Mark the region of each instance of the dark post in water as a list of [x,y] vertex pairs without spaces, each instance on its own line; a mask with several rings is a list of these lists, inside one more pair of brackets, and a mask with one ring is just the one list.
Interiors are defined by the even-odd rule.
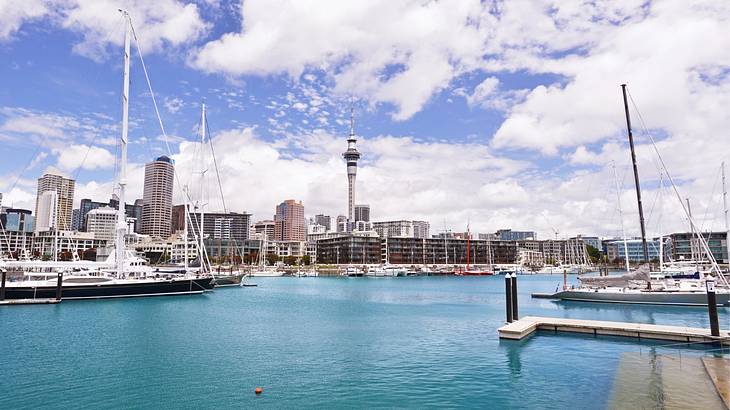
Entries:
[[514,321],[517,321],[519,319],[518,310],[517,283],[517,273],[512,273],[512,287],[511,291],[512,297],[512,316]]
[[720,336],[718,315],[715,288],[715,283],[714,279],[708,279],[706,282],[707,296],[708,308],[710,321],[711,333],[712,336]]
[[512,280],[511,276],[508,272],[505,276],[505,290],[506,312],[506,319],[507,323],[513,323],[512,308]]
[[61,300],[62,296],[62,285],[63,273],[59,271],[58,275],[56,293],[56,300]]
[[5,300],[6,276],[6,272],[7,271],[4,270],[0,271],[0,301]]

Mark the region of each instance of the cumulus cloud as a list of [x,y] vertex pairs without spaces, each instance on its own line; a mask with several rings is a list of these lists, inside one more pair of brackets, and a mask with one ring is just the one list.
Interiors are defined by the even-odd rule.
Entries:
[[0,42],[9,41],[25,22],[40,18],[48,13],[47,3],[42,0],[28,0],[23,2],[13,1],[8,1],[0,2]]
[[72,171],[78,168],[89,170],[102,169],[110,169],[114,167],[115,161],[114,155],[107,150],[99,147],[82,145],[72,145],[54,151],[58,156],[57,165],[61,170]]
[[241,8],[242,30],[238,33],[229,33],[204,45],[192,59],[192,65],[207,72],[218,72],[233,76],[252,74],[266,75],[284,73],[298,79],[307,69],[322,69],[334,76],[336,92],[356,94],[376,103],[389,103],[397,106],[393,118],[397,120],[407,119],[420,110],[434,93],[444,88],[454,77],[477,67],[483,53],[485,30],[478,22],[484,10],[479,1],[444,2],[382,1],[278,1],[245,1]]

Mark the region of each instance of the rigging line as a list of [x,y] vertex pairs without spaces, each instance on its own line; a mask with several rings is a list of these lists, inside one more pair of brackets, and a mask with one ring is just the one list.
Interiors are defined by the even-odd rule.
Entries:
[[[654,150],[670,183],[675,194],[681,205],[683,210],[688,217],[690,224],[696,228],[696,225],[690,216],[687,208],[684,203],[676,185],[664,162],[663,158],[659,152],[656,142],[650,132],[649,133],[639,109],[636,104],[630,91],[627,86],[628,95],[637,114],[644,132],[649,138],[652,144]],[[708,244],[700,234],[699,236],[700,242],[710,261],[713,269],[717,270],[717,275],[722,281],[724,286],[730,286],[727,280],[722,273],[713,254],[712,254]]]
[[704,226],[707,221],[708,214],[711,207],[718,199],[713,200],[715,197],[715,192],[721,177],[721,166],[718,170],[717,176],[715,179],[711,193],[710,198],[705,209],[705,213],[704,213],[702,222],[700,226],[700,230],[704,229]]

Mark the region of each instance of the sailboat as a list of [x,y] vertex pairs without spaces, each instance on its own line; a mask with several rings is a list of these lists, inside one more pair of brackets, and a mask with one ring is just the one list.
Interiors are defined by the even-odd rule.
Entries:
[[[639,217],[643,246],[644,264],[634,271],[619,276],[597,277],[578,277],[581,283],[579,287],[569,288],[565,284],[563,291],[555,293],[552,297],[563,300],[574,301],[638,304],[682,305],[687,306],[707,306],[707,300],[706,279],[714,279],[711,273],[704,277],[696,279],[682,279],[664,278],[657,280],[652,280],[650,267],[648,263],[648,253],[639,179],[628,105],[626,85],[622,84],[622,91],[636,188]],[[730,286],[720,270],[707,244],[702,236],[698,234],[698,239],[712,265],[714,271],[720,283],[716,290],[716,296],[717,304],[721,306],[730,306]],[[691,215],[683,205],[693,231],[695,226]]]
[[471,237],[469,226],[467,229],[466,260],[466,265],[465,269],[457,274],[464,276],[490,276],[495,275],[493,271],[488,270],[470,269],[470,263],[471,245],[470,241]]
[[[56,271],[56,275],[34,276],[27,276],[21,281],[6,283],[5,295],[6,299],[23,299],[56,298],[58,275],[62,275],[61,295],[63,299],[88,299],[151,296],[199,294],[212,288],[213,277],[209,275],[188,273],[178,276],[170,276],[153,271],[146,261],[126,248],[124,238],[127,228],[125,210],[125,202],[128,132],[128,106],[131,36],[133,28],[131,18],[126,11],[120,10],[125,20],[122,122],[122,131],[120,141],[120,156],[117,181],[119,206],[115,239],[115,251],[106,262],[99,263],[91,262],[50,262],[57,265],[49,269]],[[48,263],[19,261],[25,266],[40,263],[48,270]]]

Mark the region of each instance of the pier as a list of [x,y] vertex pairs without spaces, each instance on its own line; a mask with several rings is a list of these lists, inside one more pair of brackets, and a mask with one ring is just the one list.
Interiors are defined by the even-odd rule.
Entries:
[[36,299],[18,299],[4,300],[0,300],[0,306],[7,305],[22,305],[45,304],[56,304],[61,302],[61,299],[51,298],[40,298]]
[[563,332],[611,336],[631,337],[641,339],[666,340],[684,342],[708,342],[713,341],[725,344],[730,342],[730,333],[726,330],[722,330],[719,336],[711,336],[711,329],[634,323],[558,318],[527,316],[499,328],[498,332],[501,339],[521,340],[530,336],[538,330],[556,332]]

